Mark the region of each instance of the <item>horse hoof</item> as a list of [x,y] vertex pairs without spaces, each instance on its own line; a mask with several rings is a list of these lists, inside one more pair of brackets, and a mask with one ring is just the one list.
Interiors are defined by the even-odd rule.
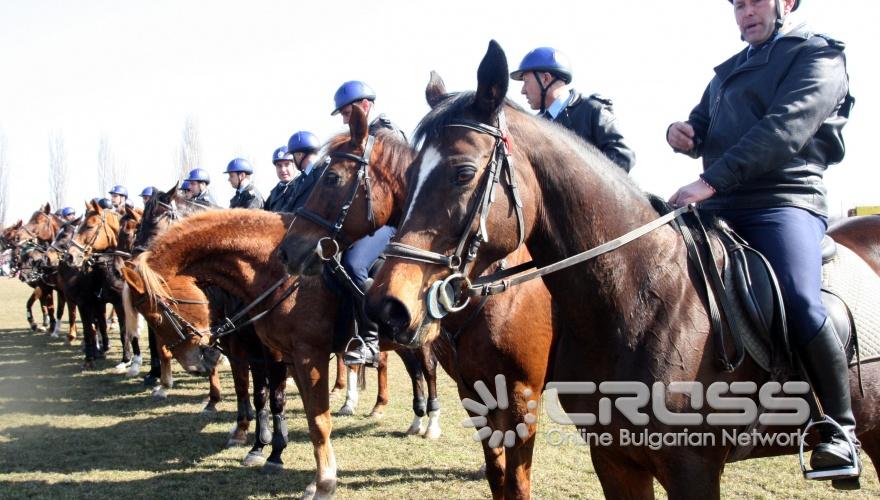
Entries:
[[338,410],[337,415],[342,416],[353,416],[354,414],[354,409],[350,406],[346,404],[347,405],[344,405]]
[[133,378],[138,376],[140,372],[140,364],[138,363],[132,363],[132,364],[128,369],[125,374],[125,378]]
[[340,389],[332,389],[328,397],[332,400],[339,398],[343,391]]
[[260,470],[261,474],[272,475],[277,474],[283,471],[283,464],[267,461],[262,466]]
[[369,415],[370,418],[375,419],[380,419],[384,417],[384,411],[378,410],[373,410]]
[[439,439],[442,434],[442,430],[438,427],[429,427],[423,436],[425,439],[434,440]]
[[212,415],[216,414],[218,410],[216,408],[213,404],[209,403],[203,409],[201,413],[204,415]]
[[303,495],[299,498],[302,500],[324,500],[333,498],[336,488],[336,479],[322,481],[322,487],[320,492],[315,482],[310,483],[305,489]]
[[31,331],[37,331],[38,327],[36,324],[32,324],[31,327]]
[[95,365],[94,361],[85,361],[82,366],[82,371],[90,371],[95,370]]
[[113,373],[118,374],[122,374],[126,373],[128,369],[128,365],[125,362],[121,362],[116,365],[115,365],[113,369]]
[[152,398],[155,400],[163,400],[167,398],[167,392],[165,388],[160,386],[160,387],[155,388],[152,392]]
[[250,467],[257,466],[262,466],[266,464],[266,460],[264,456],[260,453],[249,452],[244,458],[241,463],[242,466]]

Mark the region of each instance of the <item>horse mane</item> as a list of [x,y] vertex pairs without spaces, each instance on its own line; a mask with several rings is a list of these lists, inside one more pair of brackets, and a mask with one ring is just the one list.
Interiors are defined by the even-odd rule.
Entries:
[[135,270],[142,280],[144,287],[144,295],[148,301],[151,308],[155,307],[158,298],[169,300],[173,299],[166,281],[163,277],[153,270],[149,263],[150,251],[145,251],[131,260]]

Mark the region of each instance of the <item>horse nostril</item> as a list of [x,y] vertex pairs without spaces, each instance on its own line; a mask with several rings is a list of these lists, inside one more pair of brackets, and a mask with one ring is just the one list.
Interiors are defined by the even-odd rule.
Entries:
[[398,335],[406,331],[411,321],[411,317],[406,306],[400,301],[392,297],[384,297],[381,302],[378,311],[378,320],[391,332],[392,336],[396,339]]

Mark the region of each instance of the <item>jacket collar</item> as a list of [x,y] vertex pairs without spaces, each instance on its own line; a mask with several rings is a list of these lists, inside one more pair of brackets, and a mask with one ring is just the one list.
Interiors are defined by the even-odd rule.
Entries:
[[765,48],[757,52],[750,58],[746,61],[748,46],[721,64],[714,68],[716,75],[723,81],[739,73],[752,70],[767,65],[772,53],[779,41],[788,38],[792,38],[804,40],[810,38],[813,34],[807,29],[805,24],[800,24],[775,39]]

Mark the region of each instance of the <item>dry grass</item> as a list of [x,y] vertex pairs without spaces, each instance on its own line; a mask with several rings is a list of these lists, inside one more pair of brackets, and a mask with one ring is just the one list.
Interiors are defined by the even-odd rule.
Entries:
[[[120,353],[116,341],[102,372],[79,373],[81,354],[44,334],[27,332],[22,309],[29,290],[18,282],[0,279],[0,498],[284,498],[298,495],[312,479],[314,463],[298,397],[291,393],[287,410],[291,442],[284,454],[286,472],[269,478],[237,464],[247,450],[222,448],[234,418],[234,399],[229,373],[223,375],[224,398],[216,415],[200,414],[208,384],[202,379],[179,374],[170,398],[154,402],[139,380],[126,380],[108,371]],[[480,449],[460,423],[467,416],[460,407],[452,381],[443,374],[441,384],[444,436],[437,442],[402,435],[411,420],[409,384],[396,357],[392,367],[392,406],[381,421],[365,417],[376,394],[372,374],[368,392],[361,397],[360,416],[334,418],[333,443],[339,466],[339,498],[488,498],[488,484],[475,474],[483,461]],[[809,483],[801,479],[795,457],[747,461],[727,467],[722,488],[726,498],[880,498],[877,476],[870,464],[858,495],[836,493],[826,484]],[[551,428],[569,433],[570,429],[548,424],[546,417],[541,424],[534,465],[534,497],[539,498],[601,498],[601,491],[585,446],[551,446],[546,435]]]

